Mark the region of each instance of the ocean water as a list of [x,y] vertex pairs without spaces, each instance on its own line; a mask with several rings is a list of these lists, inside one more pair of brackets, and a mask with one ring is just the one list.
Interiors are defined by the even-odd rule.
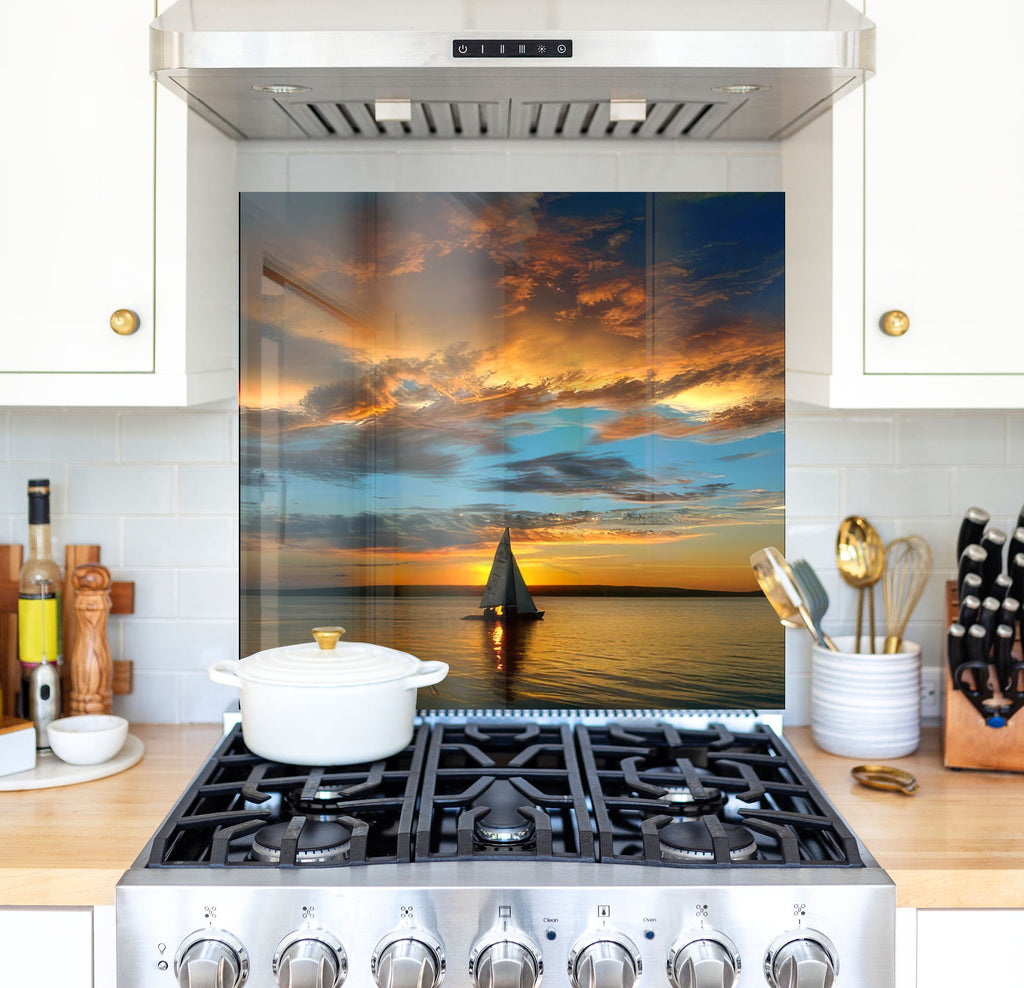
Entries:
[[241,629],[242,655],[269,647],[311,640],[311,627],[338,623],[346,628],[345,640],[372,642],[405,651],[425,660],[441,659],[451,666],[448,677],[435,687],[420,689],[418,704],[424,708],[607,708],[634,709],[781,708],[784,704],[784,634],[770,605],[762,597],[535,597],[545,618],[509,627],[479,620],[475,597],[432,597],[374,599],[316,595],[263,595],[243,595]]

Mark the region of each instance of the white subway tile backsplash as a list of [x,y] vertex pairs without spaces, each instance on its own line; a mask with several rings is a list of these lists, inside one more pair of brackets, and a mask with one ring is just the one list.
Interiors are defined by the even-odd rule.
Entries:
[[[100,561],[114,572],[119,570],[123,552],[121,525],[121,520],[118,516],[101,514],[79,515],[72,514],[55,518],[52,527],[53,537],[52,542],[56,559],[62,564],[64,557],[64,548],[68,545],[96,545],[100,547],[101,554]],[[114,579],[121,579],[121,575],[116,575]],[[27,536],[27,531],[22,533]]]
[[867,416],[855,415],[842,416],[832,415],[796,415],[791,412],[787,419],[786,444],[787,463],[791,465],[821,466],[826,465],[884,465],[893,463],[893,428],[891,418],[880,415]]
[[[871,519],[893,519],[911,517],[948,516],[950,512],[950,482],[949,471],[935,468],[909,469],[899,467],[888,469],[850,467],[844,470],[844,514],[859,514]],[[886,539],[894,537],[894,532],[886,532]]]
[[219,722],[227,707],[238,702],[238,690],[211,682],[205,673],[183,672],[181,676],[180,722],[185,723],[200,723]]
[[507,189],[515,191],[612,191],[617,188],[618,174],[618,157],[615,153],[593,150],[588,152],[572,151],[558,153],[526,152],[510,156]]
[[263,151],[251,154],[244,149],[239,149],[236,160],[236,179],[239,192],[258,191],[279,191],[287,188],[288,176],[288,155]]
[[1007,453],[1006,462],[1010,464],[1019,463],[1024,463],[1024,416],[1020,415],[1009,416],[1007,427]]
[[124,657],[133,662],[135,669],[148,670],[204,671],[214,662],[237,658],[238,644],[237,622],[228,620],[220,621],[198,620],[183,621],[177,620],[142,620],[132,617],[124,620]]
[[503,153],[479,153],[454,156],[447,154],[418,154],[409,153],[398,156],[397,188],[403,191],[491,191],[505,188],[508,176],[508,156]]
[[787,519],[794,517],[831,518],[839,516],[840,493],[838,471],[829,469],[794,467],[786,469],[786,511]]
[[294,154],[289,157],[288,181],[286,188],[292,191],[389,191],[397,188],[397,158],[394,152],[370,153],[356,154],[346,153]]
[[184,410],[180,412],[129,414],[123,415],[121,421],[121,449],[123,461],[138,463],[227,462],[230,431],[224,412],[200,412]]
[[68,468],[68,504],[76,514],[147,515],[171,513],[176,505],[177,468],[171,465],[158,466],[114,465],[87,466],[75,464]]
[[664,153],[622,153],[619,163],[619,189],[626,191],[724,191],[729,187],[728,168],[728,157],[724,154],[707,154],[695,155]]
[[114,412],[79,411],[60,413],[59,426],[54,428],[54,413],[12,413],[10,455],[12,461],[45,459],[75,463],[113,463],[116,458],[116,416]]
[[230,519],[222,518],[200,518],[149,517],[145,518],[125,518],[124,523],[124,565],[137,567],[157,565],[177,567],[204,566],[224,567],[237,565],[237,542],[232,536],[234,529]]
[[[119,572],[116,578],[135,583],[135,593],[133,618],[173,618],[179,615],[189,619],[192,615],[182,611],[180,606],[178,593],[179,571],[174,568],[160,568],[124,569]],[[227,616],[206,614],[202,616]]]
[[769,154],[749,153],[734,153],[729,155],[729,190],[734,191],[776,191],[782,187],[782,169],[781,158],[778,153]]
[[113,713],[128,719],[130,723],[180,723],[180,695],[182,676],[177,670],[172,668],[164,672],[137,668],[133,672],[133,688],[131,694],[115,696],[113,700]]
[[956,464],[960,466],[991,465],[1003,465],[1006,456],[1005,417],[998,415],[956,413],[949,415],[904,415],[899,417],[897,427],[900,463],[904,466],[923,465],[927,466]]
[[184,465],[180,467],[180,488],[181,492],[180,507],[182,514],[213,514],[236,515],[238,508],[238,467],[234,464],[219,465]]
[[237,568],[200,570],[182,569],[177,572],[179,586],[180,614],[188,618],[218,618],[231,617],[237,619],[239,604],[239,584]]
[[992,517],[991,524],[1010,533],[1024,501],[1024,466],[1021,461],[1015,461],[1012,465],[984,470],[958,469],[953,470],[952,499],[953,509],[957,517],[957,523],[965,510],[973,504],[986,509]]

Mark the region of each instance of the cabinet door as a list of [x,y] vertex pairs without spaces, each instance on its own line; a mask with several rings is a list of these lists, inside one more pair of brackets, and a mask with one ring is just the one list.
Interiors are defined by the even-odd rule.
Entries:
[[91,908],[40,908],[0,908],[0,981],[5,985],[41,986],[58,984],[63,988],[93,988],[93,932]]
[[[147,28],[155,6],[142,0],[48,0],[36,3],[6,3],[0,9],[0,59],[9,88],[0,153],[0,214],[3,225],[0,253],[0,371],[28,372],[153,371],[153,208],[154,84],[148,74]],[[113,311],[130,309],[139,315],[140,328],[130,336],[119,336],[109,328]]]
[[[1019,290],[1024,264],[1024,108],[1019,96],[1019,39],[1024,29],[1024,5],[1003,0],[978,0],[966,6],[955,0],[867,0],[866,13],[877,23],[877,74],[865,86],[865,231],[864,368],[867,374],[1024,374]],[[879,330],[879,319],[888,310],[903,310],[911,320],[906,336],[892,337]]]

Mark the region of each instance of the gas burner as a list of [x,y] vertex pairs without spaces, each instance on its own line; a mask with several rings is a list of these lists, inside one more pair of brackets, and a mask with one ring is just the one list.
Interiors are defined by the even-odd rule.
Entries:
[[[687,862],[714,862],[714,854],[712,836],[706,825],[698,821],[671,823],[660,829],[658,834],[663,856],[669,860]],[[722,824],[729,842],[730,859],[734,862],[748,860],[755,855],[757,848],[753,834],[745,828],[734,824]]]
[[300,815],[312,819],[323,821],[332,821],[347,810],[345,804],[349,802],[348,794],[344,786],[335,786],[325,785],[320,787],[311,795],[304,795],[301,788],[289,792],[285,797],[286,806],[293,815]]
[[[316,821],[307,819],[299,834],[295,864],[332,863],[345,861],[348,857],[352,832],[338,823]],[[283,840],[291,822],[282,822],[269,825],[260,829],[253,838],[252,855],[254,860],[270,863],[280,862]]]
[[522,844],[531,840],[536,832],[534,823],[520,814],[517,808],[524,804],[524,798],[509,781],[499,779],[492,782],[488,787],[471,805],[473,809],[485,808],[489,810],[474,821],[474,834],[478,842],[505,846]]
[[688,786],[672,786],[662,795],[657,799],[667,804],[669,813],[689,817],[695,817],[718,813],[726,804],[727,798],[720,790],[711,788],[705,790],[705,795],[697,797]]

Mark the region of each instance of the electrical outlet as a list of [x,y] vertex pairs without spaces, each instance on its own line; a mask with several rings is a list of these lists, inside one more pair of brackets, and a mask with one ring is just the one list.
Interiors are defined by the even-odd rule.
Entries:
[[939,719],[941,712],[941,699],[940,670],[933,668],[923,668],[921,672],[921,687],[920,698],[922,719],[935,720]]

